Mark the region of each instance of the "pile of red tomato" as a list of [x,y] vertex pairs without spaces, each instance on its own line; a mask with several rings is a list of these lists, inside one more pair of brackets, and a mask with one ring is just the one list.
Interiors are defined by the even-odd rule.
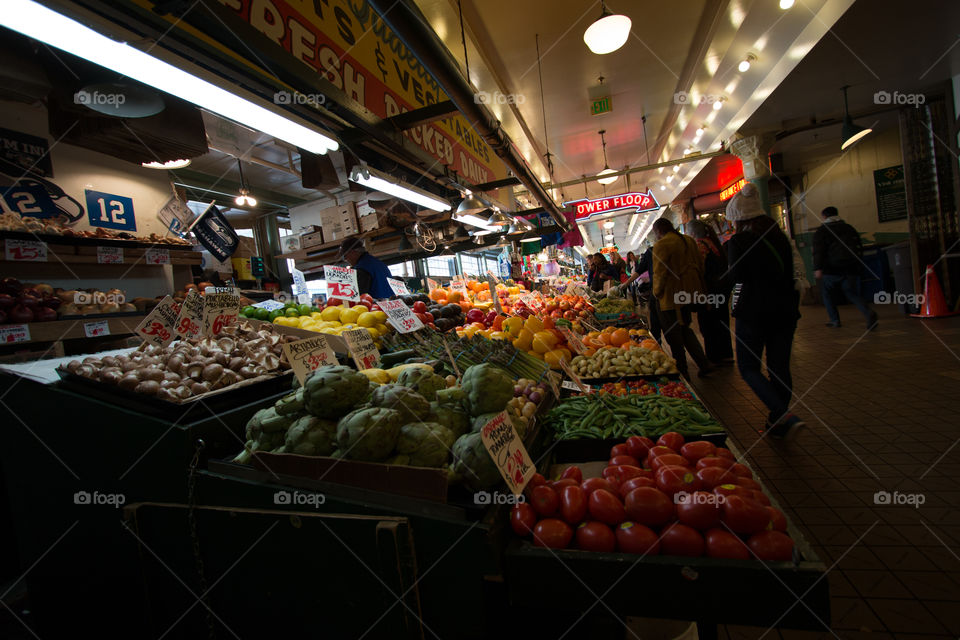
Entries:
[[569,466],[552,482],[537,473],[525,489],[526,500],[511,509],[511,525],[517,536],[532,537],[534,545],[558,549],[667,555],[739,559],[756,558],[765,561],[791,561],[794,543],[786,533],[787,524],[783,513],[772,506],[748,467],[737,462],[730,451],[707,441],[684,442],[682,435],[673,432],[662,435],[657,442],[636,435],[612,448],[610,460],[601,477],[583,479],[580,467]]

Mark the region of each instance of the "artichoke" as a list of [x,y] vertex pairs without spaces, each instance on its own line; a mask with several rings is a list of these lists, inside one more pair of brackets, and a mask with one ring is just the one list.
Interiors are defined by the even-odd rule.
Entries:
[[425,419],[430,410],[430,403],[421,395],[409,387],[397,384],[387,384],[376,387],[370,401],[372,406],[398,410],[401,413],[405,422],[413,422]]
[[455,437],[459,437],[471,429],[470,416],[458,406],[445,405],[435,401],[430,403],[431,413],[429,421],[437,422],[445,426],[453,433]]
[[233,462],[247,464],[250,460],[252,453],[256,451],[263,451],[272,452],[284,445],[287,430],[293,422],[293,416],[279,416],[273,406],[265,409],[260,410],[251,417],[246,426],[246,440],[243,451],[234,458]]
[[481,434],[477,432],[463,435],[456,440],[452,448],[453,461],[451,468],[457,479],[461,481],[471,490],[476,491],[494,486],[501,480],[500,472],[483,444]]
[[417,423],[402,425],[396,446],[398,454],[408,455],[410,466],[431,467],[441,467],[446,464],[450,453],[450,448],[456,439],[453,433],[442,424],[418,422]]
[[510,374],[496,366],[489,363],[482,363],[468,368],[464,373],[461,384],[462,389],[466,396],[463,401],[471,416],[477,416],[487,413],[502,411],[514,396],[514,379]]
[[348,367],[339,365],[326,365],[318,368],[308,375],[304,384],[304,404],[307,412],[317,417],[333,419],[341,417],[363,401],[370,391],[370,384],[367,377]]
[[274,408],[279,415],[292,415],[304,412],[304,390],[302,387],[294,392],[283,397],[275,403]]
[[397,380],[398,384],[411,388],[429,401],[435,400],[437,391],[447,388],[446,380],[441,376],[434,373],[432,369],[416,367],[403,369]]
[[312,416],[304,416],[295,421],[286,433],[285,446],[285,452],[309,456],[329,456],[337,447],[337,423]]
[[377,462],[387,459],[394,450],[403,420],[402,415],[396,410],[377,407],[354,410],[342,418],[337,425],[337,439],[342,457],[356,460]]
[[384,463],[386,464],[402,466],[406,466],[410,464],[410,456],[402,454],[398,454],[388,459]]
[[482,414],[473,418],[471,424],[471,432],[479,433],[484,425],[501,412],[499,411]]

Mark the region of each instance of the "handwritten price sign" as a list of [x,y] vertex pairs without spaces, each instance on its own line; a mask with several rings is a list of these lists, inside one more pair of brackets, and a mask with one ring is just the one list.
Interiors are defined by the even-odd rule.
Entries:
[[19,324],[17,325],[8,325],[0,326],[0,344],[12,344],[26,342],[31,340],[29,328],[28,324]]
[[154,265],[165,265],[170,264],[170,258],[169,249],[165,248],[150,248],[145,251],[144,260],[147,264]]
[[365,327],[353,330],[343,331],[341,335],[347,343],[348,349],[359,371],[360,370],[374,368],[378,368],[380,364],[380,354],[369,332]]
[[381,309],[387,314],[389,322],[401,333],[409,333],[417,330],[423,328],[423,323],[413,313],[402,300],[389,300],[380,303]]
[[8,261],[26,261],[47,262],[47,243],[40,241],[33,241],[9,239],[5,241],[5,259]]
[[395,295],[409,295],[410,292],[407,286],[402,280],[390,278],[387,278],[387,282],[390,287]]
[[327,295],[329,297],[353,301],[359,301],[360,297],[356,270],[348,267],[342,267],[330,265],[324,265],[324,275],[327,285]]
[[174,327],[176,334],[182,339],[197,337],[201,335],[203,318],[204,302],[204,298],[196,289],[191,289],[188,293],[181,307],[180,312]]
[[438,288],[439,287],[439,283],[435,280],[427,277],[428,292],[432,291]]
[[110,335],[109,325],[107,320],[99,320],[101,321],[83,323],[84,331],[86,337],[98,337]]
[[209,287],[203,301],[203,335],[208,336],[214,336],[219,334],[223,328],[235,322],[239,312],[239,297],[231,287],[228,291],[212,293]]
[[321,366],[339,364],[334,351],[330,346],[325,336],[321,335],[290,343],[285,343],[282,348],[286,358],[301,384],[303,384],[309,373]]
[[496,286],[496,280],[492,273],[488,271],[487,281],[494,305],[498,314],[502,314],[503,312]]
[[461,280],[455,280],[451,282],[450,287],[452,291],[459,292],[463,297],[463,299],[467,299],[467,290],[465,282]]
[[586,350],[586,346],[578,334],[567,328],[561,328],[560,331],[564,336],[567,343],[575,353],[579,354]]
[[140,324],[134,331],[147,342],[165,348],[174,338],[174,327],[179,314],[179,305],[168,294]]
[[122,264],[124,260],[123,247],[111,247],[99,246],[97,249],[97,260],[98,264]]
[[481,430],[482,440],[492,459],[496,464],[509,489],[516,495],[520,495],[526,485],[536,472],[536,468],[533,462],[518,436],[507,413],[504,411],[499,413],[484,425]]

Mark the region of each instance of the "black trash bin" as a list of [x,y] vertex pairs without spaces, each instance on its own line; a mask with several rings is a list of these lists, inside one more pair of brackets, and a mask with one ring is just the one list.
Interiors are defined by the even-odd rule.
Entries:
[[[915,294],[915,283],[912,265],[910,241],[903,241],[884,248],[887,255],[888,262],[893,273],[894,283],[894,292],[888,292],[902,300],[904,296]],[[919,310],[917,305],[900,304],[900,309],[903,314],[917,313]]]

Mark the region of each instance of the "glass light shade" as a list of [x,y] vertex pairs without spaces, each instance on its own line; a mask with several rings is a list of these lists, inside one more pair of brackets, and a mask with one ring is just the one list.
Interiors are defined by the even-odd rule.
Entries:
[[590,25],[584,33],[583,40],[593,53],[603,55],[615,51],[624,45],[629,35],[632,24],[631,19],[626,15],[605,15]]

